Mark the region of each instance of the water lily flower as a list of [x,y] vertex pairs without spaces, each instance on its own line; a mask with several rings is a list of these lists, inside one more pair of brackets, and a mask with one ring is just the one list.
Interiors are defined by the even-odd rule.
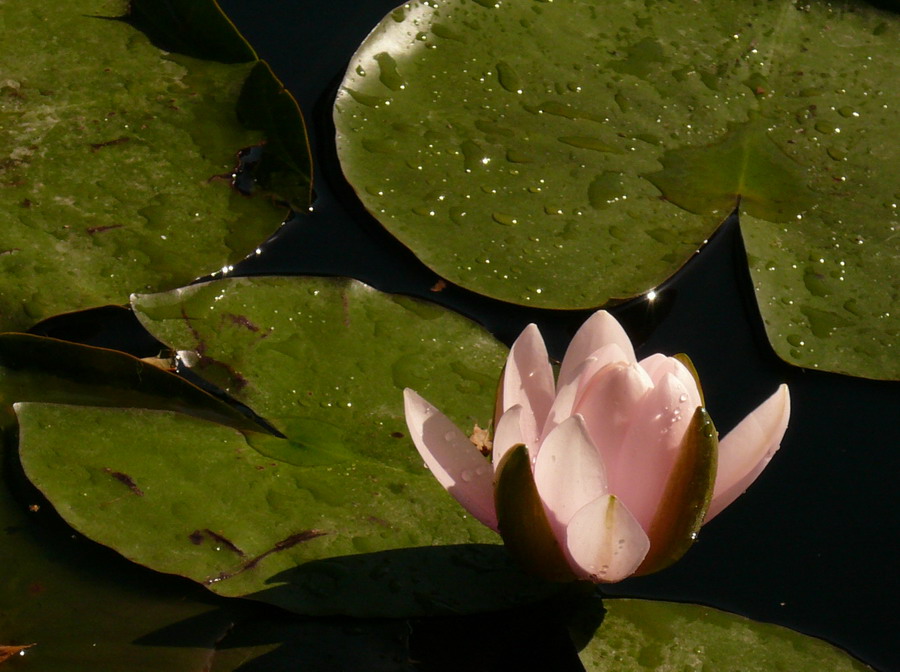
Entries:
[[566,352],[556,382],[543,340],[536,326],[529,324],[511,348],[499,385],[490,458],[442,413],[410,388],[405,391],[405,415],[414,443],[432,474],[470,514],[501,535],[509,550],[525,569],[550,580],[619,581],[631,575],[655,572],[677,560],[694,541],[701,526],[722,511],[758,477],[780,445],[790,414],[789,391],[784,384],[720,441],[706,410],[694,369],[687,357],[654,354],[638,362],[628,335],[610,313],[598,311],[579,329]]

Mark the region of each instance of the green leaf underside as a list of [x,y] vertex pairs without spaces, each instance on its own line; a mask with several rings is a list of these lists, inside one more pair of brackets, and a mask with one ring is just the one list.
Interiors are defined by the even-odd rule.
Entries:
[[650,550],[635,575],[644,575],[659,571],[679,560],[695,541],[710,503],[714,487],[717,468],[718,440],[716,431],[711,419],[705,408],[699,406],[694,414],[684,436],[677,461],[674,466],[661,501],[665,502],[651,523],[648,535],[651,541]]
[[26,334],[0,334],[0,403],[8,414],[13,403],[31,401],[105,406],[151,408],[184,412],[241,429],[263,431],[262,427],[227,404],[178,376],[124,353]]
[[572,581],[575,577],[553,532],[533,477],[531,460],[527,447],[522,443],[508,450],[501,460],[495,475],[495,487],[494,496],[500,533],[510,554],[528,572],[550,581]]
[[47,0],[19,1],[4,4],[5,61],[0,93],[0,222],[4,234],[0,254],[0,328],[17,331],[49,315],[105,303],[124,303],[131,292],[172,288],[245,257],[279,225],[285,213],[264,199],[243,197],[229,185],[239,149],[262,141],[261,134],[244,129],[234,117],[238,95],[252,64],[227,65],[162,52],[126,22],[101,18],[123,16],[127,3],[117,0],[84,0],[64,5]]
[[739,2],[731,0],[673,6],[630,1],[600,5],[564,0],[553,2],[485,3],[452,0],[439,4],[411,2],[386,16],[353,57],[335,104],[338,149],[345,174],[375,217],[435,271],[462,287],[511,302],[553,308],[581,308],[647,292],[677,270],[737,205],[761,309],[775,351],[790,363],[879,378],[900,376],[900,362],[891,349],[900,327],[891,311],[900,274],[895,228],[897,214],[893,167],[898,161],[896,144],[884,140],[898,134],[897,66],[891,56],[898,29],[894,14],[856,3]]
[[602,624],[590,642],[579,654],[587,672],[647,672],[661,670],[740,670],[744,672],[769,672],[773,670],[790,670],[794,672],[863,672],[871,669],[839,649],[825,642],[776,625],[752,621],[740,616],[697,605],[630,599],[605,599],[606,612]]
[[[223,386],[277,426],[287,439],[240,432],[195,418],[160,411],[37,404],[19,405],[21,457],[28,475],[73,527],[133,560],[157,570],[185,575],[224,595],[247,595],[300,612],[385,616],[496,609],[542,597],[555,589],[514,569],[496,535],[465,514],[423,466],[408,438],[403,416],[402,387],[413,386],[433,400],[448,400],[446,410],[462,427],[488,424],[493,390],[493,373],[501,368],[506,349],[475,324],[451,312],[418,301],[384,295],[352,280],[313,278],[228,279],[133,300],[139,317],[155,334],[177,349],[201,351],[194,371]],[[482,408],[486,418],[467,415]]]

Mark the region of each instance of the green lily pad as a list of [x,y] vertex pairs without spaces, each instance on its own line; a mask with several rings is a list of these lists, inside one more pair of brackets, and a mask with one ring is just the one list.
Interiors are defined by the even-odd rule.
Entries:
[[[477,325],[451,312],[419,301],[381,294],[360,283],[342,279],[292,278],[235,279],[191,286],[174,292],[133,298],[134,307],[144,324],[180,352],[199,374],[224,387],[273,423],[286,438],[236,430],[175,412],[19,403],[20,455],[27,474],[73,528],[156,570],[188,576],[222,595],[254,597],[301,613],[367,616],[418,615],[491,610],[538,599],[558,589],[516,571],[495,534],[467,515],[428,473],[406,434],[401,389],[412,385],[433,399],[447,400],[446,408],[462,426],[489,423],[496,372],[501,369],[506,349]],[[470,407],[485,409],[483,419],[465,415]]]
[[[235,615],[214,608],[203,593],[149,574],[68,533],[54,534],[43,524],[48,516],[33,503],[30,510],[12,495],[9,446],[0,445],[0,568],[4,577],[0,587],[0,645],[34,645],[2,666],[11,670],[40,670],[48,672],[95,672],[99,670],[117,670],[189,672],[200,669],[218,640],[229,630]],[[136,640],[175,623],[203,616],[204,627],[193,629],[193,646],[142,646]]]
[[351,61],[334,106],[338,153],[345,173],[365,205],[386,228],[440,275],[465,288],[510,302],[549,308],[584,308],[642,294],[674,274],[737,207],[760,308],[776,353],[793,364],[877,378],[900,377],[900,361],[892,351],[900,326],[894,307],[898,292],[897,191],[892,177],[897,163],[898,105],[895,14],[855,2],[820,3],[716,1],[673,5],[630,0],[614,3],[454,0],[438,3],[417,0],[392,11],[370,34]]
[[871,669],[839,649],[825,642],[776,625],[752,621],[740,616],[697,605],[628,599],[608,599],[603,602],[606,612],[600,627],[579,656],[588,672],[646,672],[658,670],[740,670],[744,672],[768,672],[772,670],[848,672],[863,672]]
[[[49,315],[105,303],[124,303],[131,292],[173,288],[242,259],[277,228],[287,212],[264,198],[248,198],[230,185],[240,149],[263,142],[266,136],[242,126],[235,114],[244,82],[258,61],[233,28],[218,37],[247,54],[247,63],[227,64],[163,52],[127,22],[109,19],[125,15],[128,4],[122,0],[82,0],[61,6],[52,0],[17,1],[4,4],[5,61],[0,90],[0,226],[4,232],[0,253],[0,329],[19,330]],[[263,118],[268,99],[262,98],[248,117]],[[207,11],[220,12],[212,0],[206,0]],[[158,3],[157,12],[165,13],[165,3]],[[258,121],[251,126],[269,128]]]

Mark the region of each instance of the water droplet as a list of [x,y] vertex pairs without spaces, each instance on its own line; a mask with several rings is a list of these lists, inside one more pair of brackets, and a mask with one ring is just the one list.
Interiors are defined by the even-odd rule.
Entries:
[[390,138],[365,138],[360,142],[365,150],[371,153],[378,154],[393,154],[397,152],[397,143],[396,139]]
[[492,219],[496,222],[505,226],[512,226],[518,223],[518,220],[514,217],[510,215],[503,213],[496,212],[492,214]]
[[471,481],[473,477],[473,472],[469,470],[463,470],[460,475],[462,480],[465,482],[471,482]]
[[591,206],[596,209],[604,209],[608,207],[619,200],[624,193],[624,187],[622,179],[622,173],[607,171],[595,177],[588,187],[588,199]]
[[535,161],[534,156],[528,152],[516,149],[508,149],[506,153],[506,159],[511,163],[519,163],[517,164],[532,163]]
[[379,79],[382,84],[393,91],[397,91],[405,87],[405,82],[399,73],[395,59],[387,52],[382,52],[375,55],[374,59],[377,63],[379,67]]
[[446,24],[436,23],[431,24],[431,31],[437,36],[441,38],[462,42],[467,42],[463,34],[456,31]]
[[826,152],[830,158],[836,161],[844,161],[847,157],[847,151],[841,147],[827,147]]
[[685,393],[684,393],[679,396],[679,402],[683,403],[688,401],[688,395]]
[[510,92],[520,94],[522,93],[522,83],[520,78],[512,66],[503,60],[497,63],[496,68],[499,82],[503,88]]
[[600,152],[613,153],[622,153],[622,150],[595,137],[589,136],[562,136],[557,139],[564,144],[571,146]]
[[483,150],[478,144],[471,140],[465,140],[460,146],[464,159],[464,168],[466,172],[470,173],[476,170],[481,169],[487,164],[483,160],[487,158]]
[[344,88],[347,92],[356,102],[369,107],[376,108],[388,100],[387,98],[362,93],[349,88]]

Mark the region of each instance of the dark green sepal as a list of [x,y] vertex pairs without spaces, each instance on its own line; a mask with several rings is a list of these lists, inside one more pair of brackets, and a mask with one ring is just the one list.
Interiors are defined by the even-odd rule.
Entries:
[[569,566],[559,542],[554,534],[535,484],[529,451],[524,444],[518,444],[505,453],[500,462],[495,475],[494,497],[498,520],[499,531],[510,554],[525,571],[549,581],[570,581],[576,578]]
[[670,476],[659,508],[648,532],[651,544],[650,550],[635,575],[644,575],[660,571],[677,561],[695,541],[709,506],[714,488],[717,467],[718,445],[717,432],[709,415],[704,407],[697,407],[679,447],[679,455]]

